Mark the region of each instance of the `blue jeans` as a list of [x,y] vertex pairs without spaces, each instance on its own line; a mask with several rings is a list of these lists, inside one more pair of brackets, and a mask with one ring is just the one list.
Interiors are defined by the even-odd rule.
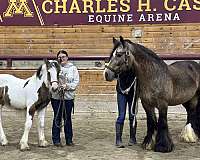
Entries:
[[[133,99],[133,94],[132,92],[127,95],[128,94],[124,94],[117,92],[117,96],[118,110],[118,117],[116,123],[120,124],[124,124],[125,116],[126,118],[126,112],[127,104],[128,104],[129,120],[129,121],[133,121],[135,116],[135,103],[134,103],[132,108],[131,108]],[[131,110],[132,109],[132,112]],[[132,113],[134,114],[131,114]]]
[[[60,126],[62,119],[62,110],[61,106],[59,110],[59,108],[60,104],[62,107],[62,102],[61,100],[51,99],[51,103],[53,110],[54,114],[52,130],[52,138],[53,144],[56,144],[61,142],[60,134],[61,130]],[[63,100],[65,101],[65,105],[64,106],[66,110],[66,117],[64,113],[63,118],[65,120],[67,121],[63,121],[62,125],[64,122],[64,131],[66,143],[68,144],[72,142],[73,134],[72,125],[72,121],[71,116],[72,110],[74,106],[74,100]]]

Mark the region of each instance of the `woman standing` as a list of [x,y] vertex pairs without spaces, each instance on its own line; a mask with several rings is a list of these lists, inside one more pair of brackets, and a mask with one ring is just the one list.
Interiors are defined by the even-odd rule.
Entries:
[[[71,114],[74,107],[74,105],[75,91],[79,83],[79,74],[77,68],[73,64],[68,61],[68,53],[64,50],[60,50],[57,54],[57,59],[61,66],[61,70],[59,76],[59,82],[60,88],[61,89],[56,92],[52,92],[52,95],[51,102],[54,114],[52,130],[52,140],[54,145],[60,147],[58,146],[62,146],[61,141],[60,135],[61,129],[61,125],[62,117],[64,120],[64,130],[66,145],[71,146],[73,146],[73,136],[72,121]],[[63,91],[63,98],[60,92]],[[64,107],[63,109],[61,108]]]
[[130,134],[130,138],[128,144],[130,146],[135,144],[136,142],[136,130],[137,126],[136,113],[136,103],[137,97],[136,93],[137,86],[135,74],[134,75],[133,71],[127,71],[122,73],[118,76],[116,90],[117,90],[117,94],[118,114],[118,118],[117,118],[115,126],[116,130],[116,146],[119,148],[124,148],[124,146],[122,142],[122,136],[124,124],[124,122],[126,115],[126,111],[128,105],[129,120]]

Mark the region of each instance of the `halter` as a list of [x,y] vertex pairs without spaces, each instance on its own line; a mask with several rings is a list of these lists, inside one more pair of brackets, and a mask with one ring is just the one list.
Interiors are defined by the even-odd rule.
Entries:
[[52,81],[50,82],[52,86],[52,82],[53,84],[54,82],[58,84],[60,82],[56,81]]
[[[106,68],[110,70],[116,74],[117,75],[119,75],[120,71],[119,69],[117,70],[116,70],[111,67],[107,65],[105,65],[105,69]],[[122,64],[126,63],[125,64],[128,68],[128,59],[129,55],[127,50],[125,53],[125,54],[124,62]]]

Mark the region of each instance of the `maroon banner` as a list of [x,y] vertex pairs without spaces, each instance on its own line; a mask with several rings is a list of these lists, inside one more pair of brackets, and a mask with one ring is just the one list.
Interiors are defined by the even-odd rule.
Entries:
[[5,26],[11,26],[9,25],[19,26],[34,25],[32,26],[44,25],[49,26],[56,25],[60,26],[71,25],[106,24],[118,24],[116,25],[125,24],[142,24],[175,23],[200,23],[200,0],[2,0],[0,7],[0,25]]

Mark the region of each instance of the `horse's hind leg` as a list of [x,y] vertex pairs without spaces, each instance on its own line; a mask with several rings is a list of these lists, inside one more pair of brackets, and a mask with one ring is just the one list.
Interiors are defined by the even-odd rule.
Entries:
[[48,143],[45,139],[44,129],[45,117],[46,108],[44,108],[38,111],[38,131],[39,141],[39,145],[40,147],[44,147],[48,146]]
[[171,138],[169,133],[167,121],[167,113],[168,105],[164,102],[160,102],[158,106],[159,115],[158,124],[158,129],[156,137],[156,142],[154,150],[157,152],[171,152],[173,150],[174,146]]
[[187,120],[186,124],[181,133],[180,137],[182,141],[187,142],[195,142],[197,141],[200,129],[200,116],[199,118],[200,110],[200,103],[197,96],[195,96],[189,101],[183,104],[187,112]]
[[142,103],[144,109],[146,113],[147,119],[147,134],[144,139],[142,145],[143,149],[145,149],[149,150],[154,148],[154,142],[152,138],[152,137],[154,133],[157,129],[157,121],[155,113],[155,108],[152,107],[152,108],[147,105],[148,104]]
[[2,125],[2,106],[0,106],[0,141],[3,146],[8,144],[7,138],[6,137],[4,133],[4,131]]

